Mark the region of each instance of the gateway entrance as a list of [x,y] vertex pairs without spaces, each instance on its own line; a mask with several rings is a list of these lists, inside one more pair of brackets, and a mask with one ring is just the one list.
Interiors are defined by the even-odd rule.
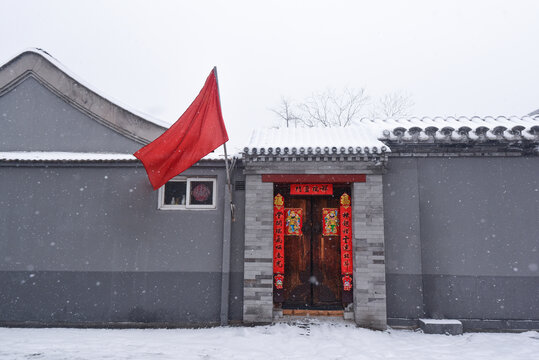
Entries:
[[[275,184],[274,195],[278,200],[281,195],[283,203],[282,210],[278,210],[274,223],[275,236],[274,241],[274,304],[285,309],[339,310],[352,301],[351,284],[351,253],[351,228],[343,227],[342,219],[341,198],[344,194],[350,194],[350,186],[346,184],[314,184],[309,185],[293,184]],[[278,231],[283,226],[283,243],[279,243],[280,237]],[[343,269],[350,269],[350,274],[343,273]],[[343,261],[347,261],[347,267],[343,267]],[[349,237],[345,232],[350,232]]]

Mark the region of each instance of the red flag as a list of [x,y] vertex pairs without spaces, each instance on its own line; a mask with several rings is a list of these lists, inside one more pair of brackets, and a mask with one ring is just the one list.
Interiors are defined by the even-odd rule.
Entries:
[[215,67],[206,80],[204,86],[197,97],[185,112],[171,127],[155,140],[137,151],[134,155],[143,163],[152,186],[156,190],[172,178],[186,170],[206,155],[227,141],[228,137],[221,111]]

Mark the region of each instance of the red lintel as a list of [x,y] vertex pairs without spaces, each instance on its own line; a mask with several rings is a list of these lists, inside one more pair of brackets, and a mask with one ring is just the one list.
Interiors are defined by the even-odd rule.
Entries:
[[262,182],[286,183],[338,183],[366,182],[366,174],[262,174]]

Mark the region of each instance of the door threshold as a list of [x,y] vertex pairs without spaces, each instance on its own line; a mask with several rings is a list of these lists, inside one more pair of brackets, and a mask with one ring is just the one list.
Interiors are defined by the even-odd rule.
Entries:
[[324,316],[333,317],[343,317],[345,311],[341,310],[324,310],[304,309],[282,309],[282,316],[307,316],[320,317]]

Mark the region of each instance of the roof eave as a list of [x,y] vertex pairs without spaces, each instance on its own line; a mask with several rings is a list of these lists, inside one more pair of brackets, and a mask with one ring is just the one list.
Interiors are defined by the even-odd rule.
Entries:
[[24,51],[13,58],[0,67],[0,95],[11,90],[18,84],[29,77],[33,77],[43,85],[70,104],[96,121],[105,126],[141,144],[147,144],[159,136],[165,131],[166,127],[149,120],[133,110],[128,110],[100,94],[71,73],[57,61],[46,53],[37,49],[30,49]]

